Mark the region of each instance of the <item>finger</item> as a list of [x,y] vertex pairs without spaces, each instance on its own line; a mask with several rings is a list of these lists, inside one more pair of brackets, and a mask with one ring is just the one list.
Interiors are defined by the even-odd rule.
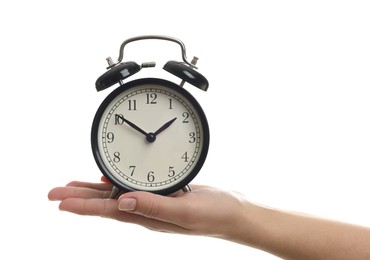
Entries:
[[102,176],[101,179],[102,182],[110,184],[110,181],[104,176]]
[[67,211],[77,214],[81,215],[102,216],[108,217],[112,217],[118,212],[117,207],[117,201],[115,200],[96,198],[91,198],[87,199],[83,198],[74,198],[70,197],[72,198],[67,198],[60,203],[59,208],[60,210]]
[[118,210],[118,201],[109,199],[96,199],[68,198],[60,203],[59,207],[61,211],[66,211],[77,214],[82,215],[97,216],[115,219],[124,222],[137,224],[145,227],[152,230],[164,232],[179,233],[189,233],[188,230],[176,225],[169,223],[163,222],[159,220],[153,219],[149,219],[143,216],[122,211]]
[[65,186],[82,187],[94,189],[106,191],[106,190],[110,190],[112,189],[112,185],[108,183],[93,183],[85,182],[73,181],[69,183]]
[[194,208],[190,202],[184,196],[192,196],[191,192],[179,197],[173,197],[163,196],[145,192],[131,192],[122,195],[118,200],[118,208],[123,211],[141,215],[147,218],[161,221],[169,223],[180,226],[186,228],[189,219],[191,219],[190,216],[193,212]]
[[48,195],[49,200],[64,200],[68,198],[108,198],[110,193],[110,190],[100,190],[82,187],[79,187],[67,186],[65,187],[58,187],[51,190]]

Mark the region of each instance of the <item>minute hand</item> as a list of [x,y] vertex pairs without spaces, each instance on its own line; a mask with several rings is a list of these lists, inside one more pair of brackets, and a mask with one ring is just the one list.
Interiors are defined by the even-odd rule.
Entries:
[[130,121],[125,118],[121,115],[116,115],[120,118],[130,126],[139,132],[146,136],[147,136],[147,133],[139,127]]
[[157,130],[154,134],[156,136],[170,126],[177,118],[175,118],[171,120],[166,123]]

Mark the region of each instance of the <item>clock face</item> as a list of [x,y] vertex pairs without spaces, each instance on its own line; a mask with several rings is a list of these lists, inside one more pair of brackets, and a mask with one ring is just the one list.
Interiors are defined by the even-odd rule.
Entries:
[[185,186],[194,178],[201,168],[207,155],[209,143],[209,133],[208,124],[204,112],[196,100],[186,90],[171,82],[159,79],[152,79],[148,78],[132,81],[116,89],[103,101],[96,114],[94,119],[91,138],[94,157],[102,173],[116,186],[124,191],[141,190],[162,194],[169,194],[178,190]]

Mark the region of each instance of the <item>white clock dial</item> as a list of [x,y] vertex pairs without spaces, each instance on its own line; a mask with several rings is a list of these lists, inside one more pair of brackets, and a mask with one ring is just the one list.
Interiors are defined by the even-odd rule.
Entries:
[[209,134],[207,122],[203,112],[199,105],[190,94],[173,83],[157,79],[136,81],[132,84],[115,91],[107,98],[98,111],[94,122],[92,134],[93,148],[98,163],[106,176],[115,184],[126,190],[142,190],[160,193],[170,193],[186,185],[197,173],[203,164],[208,150]]

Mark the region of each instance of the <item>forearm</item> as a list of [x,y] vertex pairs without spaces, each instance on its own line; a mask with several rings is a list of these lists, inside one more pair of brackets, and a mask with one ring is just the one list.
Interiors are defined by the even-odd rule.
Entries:
[[370,229],[338,222],[317,218],[296,213],[286,212],[251,204],[246,202],[242,210],[243,212],[242,217],[234,222],[238,225],[231,233],[226,235],[226,239],[258,248],[286,259],[370,259]]

